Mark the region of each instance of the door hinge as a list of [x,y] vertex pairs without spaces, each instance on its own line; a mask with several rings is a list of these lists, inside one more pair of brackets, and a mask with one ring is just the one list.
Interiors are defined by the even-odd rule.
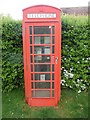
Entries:
[[56,65],[58,62],[58,57],[56,57]]

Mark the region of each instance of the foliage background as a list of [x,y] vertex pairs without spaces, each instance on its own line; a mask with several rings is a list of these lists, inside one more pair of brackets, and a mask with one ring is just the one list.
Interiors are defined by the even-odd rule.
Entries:
[[23,65],[22,48],[22,26],[21,21],[16,21],[11,18],[12,17],[6,16],[8,17],[2,17],[2,79],[3,83],[2,88],[3,86],[3,91],[11,91],[11,90],[20,86],[23,84]]
[[66,15],[62,17],[62,84],[64,87],[68,87],[78,91],[79,94],[82,90],[87,90],[90,85],[89,76],[89,72],[88,72],[90,68],[89,65],[89,59],[90,61],[88,45],[89,42],[88,31],[89,33],[88,18],[87,16],[76,16]]
[[[79,16],[63,15],[62,18],[62,69],[62,79],[61,81],[62,87],[68,87],[75,90],[79,93],[83,90],[88,90],[90,83],[88,75],[89,75],[88,71],[90,68],[88,67],[90,58],[89,56],[88,45],[88,39],[89,41],[88,34],[89,29],[88,22],[88,17],[86,16]],[[18,20],[17,21],[12,19],[10,16],[4,17],[2,16],[0,20],[0,24],[2,25],[2,77],[1,75],[2,80],[3,92],[8,92],[15,88],[17,88],[21,86],[23,86],[23,65],[22,46],[22,22]]]

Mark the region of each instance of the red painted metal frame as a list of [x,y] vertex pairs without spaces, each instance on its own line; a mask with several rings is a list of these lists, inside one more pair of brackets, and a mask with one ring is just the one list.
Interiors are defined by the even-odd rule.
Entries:
[[[24,73],[25,91],[25,98],[27,103],[31,106],[55,106],[57,105],[59,100],[60,100],[61,89],[60,87],[61,73],[60,68],[61,70],[61,25],[60,14],[60,10],[54,7],[49,6],[45,5],[36,5],[38,6],[34,6],[24,9],[23,12],[23,28],[22,26],[23,32],[23,47],[24,65]],[[30,63],[30,55],[34,56],[32,57],[34,58],[35,55],[37,56],[37,54],[33,54],[30,54],[30,39],[29,26],[32,26],[32,29],[35,26],[55,26],[55,35],[54,33],[55,39],[55,43],[53,44],[37,44],[39,45],[34,44],[34,36],[38,36],[40,35],[34,35],[32,32],[32,42],[33,40],[32,47],[33,45],[32,49],[33,53],[34,53],[34,46],[50,46],[51,49],[50,49],[52,52],[52,46],[55,46],[55,53],[53,55],[54,57],[54,61],[50,63],[38,63],[34,63],[34,59],[33,60],[33,63]],[[50,80],[44,81],[42,82],[50,82],[51,84],[51,85],[50,89],[37,89],[33,88],[33,89],[31,87],[32,82],[36,83],[37,82],[41,82],[43,81],[34,80],[34,77],[32,81],[30,78],[31,78],[31,74],[35,74],[36,73],[48,73],[52,74],[53,73],[55,74],[54,79],[55,80],[52,80],[52,76],[51,74]],[[30,67],[32,64],[34,68],[34,65],[37,64],[51,64],[50,67],[50,72],[35,72],[31,72]],[[56,13],[56,18],[50,18],[44,19],[46,18],[27,18],[27,16],[25,16],[29,13]],[[38,98],[32,97],[32,90],[49,90],[51,91],[50,93],[50,97]],[[56,65],[55,66],[54,72],[51,72],[52,70],[52,64]],[[40,36],[52,36],[52,34],[46,34],[42,35],[42,33]],[[55,92],[54,97],[52,97],[52,89]],[[52,87],[52,82],[54,82],[54,90]],[[58,57],[58,62],[55,61],[56,57]],[[52,54],[50,54],[51,58],[52,56]],[[43,54],[44,57],[46,54]],[[39,55],[43,55],[42,54],[38,54]],[[49,54],[47,54],[48,55],[49,57]],[[51,39],[50,40],[51,42]]]

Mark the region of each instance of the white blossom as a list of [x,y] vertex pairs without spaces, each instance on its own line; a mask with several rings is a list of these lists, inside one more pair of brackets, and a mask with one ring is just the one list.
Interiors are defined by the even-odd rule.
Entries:
[[63,67],[61,67],[61,70],[65,68]]
[[64,86],[64,83],[62,83],[62,86]]
[[90,67],[87,68],[90,70]]
[[67,79],[68,79],[68,74],[64,74]]
[[81,90],[79,90],[78,93],[81,93]]
[[86,59],[89,60],[90,60],[90,56],[89,58]]
[[76,62],[79,63],[80,63],[80,61]]
[[70,78],[73,78],[74,74],[70,73],[68,73]]
[[85,84],[84,86],[81,86],[82,90],[85,90],[86,86],[85,88]]
[[80,82],[79,78],[78,80],[77,78],[77,82]]
[[81,83],[83,81],[81,78]]
[[84,62],[89,62],[87,60]]
[[65,80],[61,80],[61,83],[65,83],[66,81]]
[[74,68],[70,68],[70,71],[74,70],[72,69]]
[[72,86],[69,87],[72,88]]
[[64,67],[61,68],[64,69]]
[[64,74],[67,79],[69,78],[73,78],[74,74],[70,73],[66,70],[64,70]]
[[79,84],[76,84],[77,87],[79,87]]

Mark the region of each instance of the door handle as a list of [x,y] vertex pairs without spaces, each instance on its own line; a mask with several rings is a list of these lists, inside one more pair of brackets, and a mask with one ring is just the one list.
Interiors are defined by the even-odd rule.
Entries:
[[55,62],[56,60],[56,65],[58,61],[58,58],[57,56]]

